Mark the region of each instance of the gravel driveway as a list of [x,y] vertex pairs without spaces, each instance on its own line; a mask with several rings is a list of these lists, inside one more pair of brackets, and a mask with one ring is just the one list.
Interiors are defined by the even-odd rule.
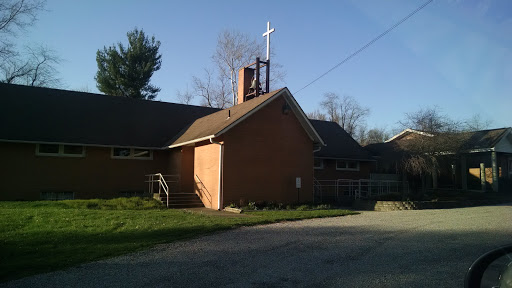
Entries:
[[0,285],[8,287],[246,287],[299,287],[303,286],[326,287],[462,287],[465,273],[470,264],[480,255],[493,248],[512,242],[512,205],[454,209],[389,212],[364,212],[360,215],[300,221],[242,228],[183,242],[161,245],[147,251],[83,265],[63,271],[34,276]]

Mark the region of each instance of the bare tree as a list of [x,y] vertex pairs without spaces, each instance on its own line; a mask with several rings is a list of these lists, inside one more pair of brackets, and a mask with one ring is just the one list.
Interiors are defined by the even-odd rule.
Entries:
[[451,119],[446,115],[442,114],[441,110],[438,106],[423,108],[415,112],[411,113],[406,113],[406,119],[398,123],[404,128],[409,128],[420,131],[430,133],[435,133],[454,132],[459,131],[461,127],[461,123],[458,122]]
[[194,99],[194,95],[187,87],[186,90],[182,91],[178,90],[176,92],[179,104],[180,103],[189,105],[193,100]]
[[327,116],[319,111],[318,109],[317,109],[312,112],[307,113],[307,116],[309,119],[320,120],[326,121],[327,120]]
[[231,106],[229,96],[230,95],[229,84],[225,80],[227,79],[220,77],[217,81],[213,81],[214,77],[212,74],[211,70],[205,69],[204,77],[200,78],[193,75],[193,88],[195,92],[201,99],[201,105],[208,107],[220,108],[222,109]]
[[357,127],[363,123],[370,112],[369,108],[364,107],[359,104],[353,97],[349,96],[345,96],[341,99],[340,108],[339,106],[340,114],[340,126],[351,135],[351,136],[355,134]]
[[[213,107],[225,108],[237,104],[238,74],[239,69],[254,62],[257,57],[262,56],[265,48],[263,39],[254,38],[235,30],[225,30],[218,35],[216,49],[211,59],[214,65],[214,69],[209,69],[203,77],[194,76],[192,79],[194,90],[203,99],[201,104]],[[275,87],[276,83],[283,81],[285,73],[280,69],[281,65],[274,61],[271,62],[271,71],[272,78],[271,89]],[[265,81],[265,75],[263,72],[260,79],[261,82]],[[226,96],[231,98],[226,101]]]
[[324,94],[324,99],[320,104],[323,109],[324,109],[329,121],[335,122],[339,123],[340,117],[338,109],[339,101],[339,96],[333,92],[329,92]]
[[437,176],[439,173],[439,164],[441,159],[449,159],[457,157],[461,150],[463,144],[467,139],[468,133],[461,133],[463,127],[461,123],[451,119],[440,111],[439,107],[435,106],[434,107],[424,108],[412,113],[406,113],[406,120],[399,122],[403,128],[410,128],[424,132],[419,134],[414,134],[403,141],[398,142],[402,149],[406,151],[406,155],[402,161],[402,166],[405,171],[412,174],[421,176],[423,191],[425,188],[425,176],[430,176],[433,178],[434,188],[437,188]]
[[46,3],[46,0],[0,0],[0,82],[36,86],[40,86],[53,87],[61,85],[61,80],[57,77],[58,73],[55,67],[62,61],[55,51],[43,45],[28,47],[24,49],[19,49],[13,42],[20,34],[24,32],[36,22],[38,14],[43,11]]
[[346,95],[340,98],[336,93],[329,92],[324,94],[324,99],[320,104],[325,111],[329,120],[337,123],[348,133],[354,138],[358,128],[358,127],[364,123],[366,118],[370,112],[369,108],[363,107],[352,97]]
[[390,137],[388,132],[383,128],[373,128],[367,131],[366,132],[365,126],[361,126],[365,128],[360,128],[358,135],[358,141],[361,145],[365,146],[371,144],[378,143],[382,143],[386,141]]
[[0,60],[5,60],[18,55],[15,49],[15,46],[12,42],[12,38],[16,38],[20,32],[24,32],[29,27],[33,25],[37,20],[37,16],[44,8],[46,1],[42,0],[19,0],[15,1],[11,0],[0,0]]
[[228,78],[230,83],[231,93],[233,97],[233,105],[235,105],[238,84],[238,70],[242,67],[252,62],[256,57],[261,55],[264,48],[262,41],[257,41],[249,36],[237,31],[225,30],[219,34],[217,41],[216,53],[212,56],[212,60],[216,63],[220,74],[224,77]]
[[464,130],[469,131],[475,131],[479,130],[488,129],[492,123],[492,120],[488,119],[483,119],[480,114],[474,114],[474,115],[465,121],[464,122]]
[[26,47],[26,59],[19,57],[12,57],[6,60],[0,68],[3,74],[3,83],[20,84],[31,86],[52,87],[61,86],[61,79],[57,76],[59,71],[54,67],[62,61],[55,51],[45,46],[39,46],[35,48]]

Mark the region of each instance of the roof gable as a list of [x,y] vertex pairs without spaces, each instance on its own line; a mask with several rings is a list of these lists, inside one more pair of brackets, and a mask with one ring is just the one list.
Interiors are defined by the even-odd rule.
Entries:
[[168,143],[168,147],[171,148],[195,143],[212,138],[218,137],[228,131],[239,123],[279,97],[284,97],[304,129],[312,140],[317,143],[323,145],[323,141],[311,124],[304,113],[287,88],[283,88],[260,96],[235,106],[219,111],[196,120],[189,126],[184,129],[173,139]]
[[435,135],[425,132],[408,128],[398,134],[385,141],[385,143],[390,142],[395,140],[399,140],[409,135],[414,134],[431,137]]
[[[461,145],[464,150],[476,151],[474,150],[494,150],[499,149],[512,150],[510,141],[507,136],[510,135],[512,128],[498,128],[500,129],[481,130],[469,132],[464,133],[467,140]],[[505,152],[504,150],[499,152]]]
[[497,152],[501,152],[512,153],[512,128],[508,128],[507,130],[501,138],[496,144],[495,147],[495,151]]
[[[512,151],[512,128],[499,128],[497,129],[492,129],[464,132],[460,132],[450,135],[457,135],[459,143],[456,148],[460,151],[471,152],[479,152],[492,151],[505,152]],[[385,142],[386,143],[400,142],[404,143],[412,137],[419,137],[423,136],[434,137],[447,137],[451,134],[442,133],[434,135],[424,132],[411,129],[406,129],[394,136]]]
[[314,127],[325,142],[326,146],[314,153],[315,157],[322,158],[350,159],[359,160],[369,160],[373,161],[371,154],[356,141],[336,122],[317,120],[310,120]]

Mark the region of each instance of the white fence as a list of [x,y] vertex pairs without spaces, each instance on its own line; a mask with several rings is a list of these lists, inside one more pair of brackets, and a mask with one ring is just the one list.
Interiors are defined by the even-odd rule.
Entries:
[[362,198],[367,199],[373,196],[383,195],[393,193],[408,193],[409,189],[408,182],[387,180],[379,180],[361,179],[357,180],[347,179],[339,179],[337,180],[315,180],[314,183],[315,201],[326,202],[330,202],[334,201],[337,202],[344,198],[358,199]]

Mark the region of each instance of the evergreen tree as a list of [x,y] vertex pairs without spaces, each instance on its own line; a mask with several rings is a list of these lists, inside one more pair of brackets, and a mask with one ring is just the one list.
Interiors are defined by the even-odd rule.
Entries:
[[128,41],[128,46],[126,47],[121,43],[109,47],[102,50],[98,50],[96,57],[98,69],[95,79],[97,82],[97,88],[102,92],[108,95],[119,96],[124,96],[139,99],[144,99],[151,100],[155,98],[160,90],[160,88],[150,84],[150,79],[154,72],[159,70],[161,66],[161,54],[158,54],[160,41],[156,41],[154,36],[150,39],[146,37],[142,29],[139,31],[136,27],[134,30],[127,33]]

